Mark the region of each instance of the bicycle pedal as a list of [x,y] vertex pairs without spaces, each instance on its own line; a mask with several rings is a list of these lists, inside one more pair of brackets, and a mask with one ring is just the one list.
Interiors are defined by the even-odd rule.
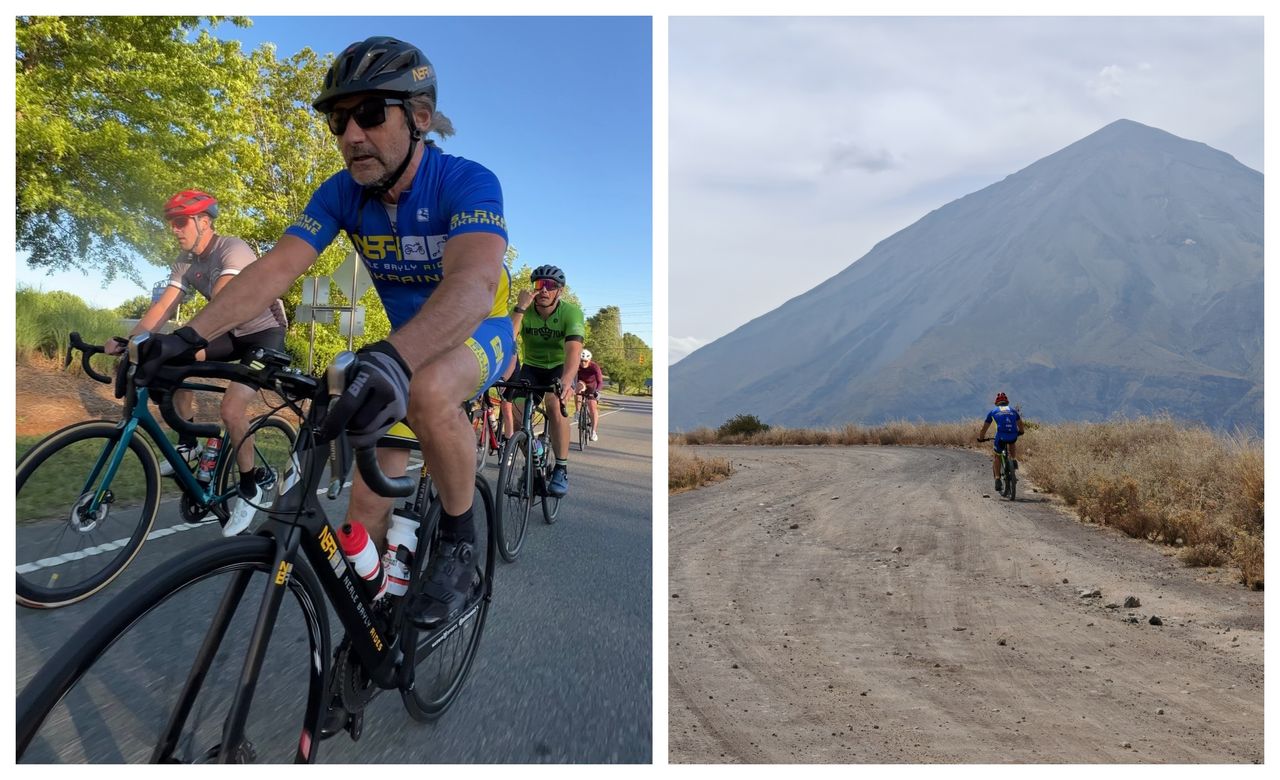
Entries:
[[345,728],[353,741],[359,741],[362,735],[363,727],[363,712],[351,715]]

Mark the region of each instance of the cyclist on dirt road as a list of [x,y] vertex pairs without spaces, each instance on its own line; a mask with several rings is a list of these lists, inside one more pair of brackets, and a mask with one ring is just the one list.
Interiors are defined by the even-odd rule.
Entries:
[[[452,122],[437,110],[437,80],[434,68],[417,46],[380,35],[350,45],[336,57],[312,106],[325,116],[347,166],[318,187],[305,209],[272,250],[230,282],[226,291],[176,334],[154,337],[145,344],[139,372],[145,383],[148,367],[191,358],[202,346],[263,308],[311,268],[320,253],[344,230],[364,261],[393,327],[388,338],[360,348],[354,378],[336,405],[324,437],[337,436],[336,426],[345,418],[353,447],[373,447],[393,424],[405,418],[418,439],[442,503],[441,540],[429,562],[423,591],[413,594],[406,610],[413,621],[430,630],[459,615],[473,597],[471,561],[476,541],[471,507],[475,490],[474,437],[461,403],[482,393],[503,371],[515,344],[506,305],[510,281],[503,260],[508,240],[500,185],[494,174],[475,162],[444,154],[425,134],[453,135]],[[375,495],[355,474],[347,517],[362,522],[380,548],[384,546],[392,500]],[[408,450],[378,449],[380,468],[391,477],[406,473]]]
[[[128,336],[151,331],[171,319],[184,294],[194,289],[211,302],[236,276],[259,259],[251,247],[240,238],[217,234],[213,224],[220,210],[216,198],[200,190],[190,189],[176,193],[165,203],[163,216],[180,248],[166,289],[145,313]],[[240,476],[238,496],[231,501],[229,516],[223,528],[223,536],[234,536],[246,530],[256,512],[259,482],[269,477],[262,468],[255,469],[252,439],[239,447],[249,429],[248,406],[256,391],[243,383],[230,383],[222,397],[220,415],[227,432],[227,446],[234,447]],[[257,347],[283,351],[287,321],[281,300],[276,298],[209,342],[197,359],[228,362],[240,360]],[[178,454],[190,463],[199,457],[201,449],[195,436],[180,432],[177,445]],[[191,391],[177,391],[173,398],[176,410],[186,420],[194,420],[194,399]],[[109,340],[105,346],[107,354],[122,354],[127,340]],[[161,476],[171,476],[174,468],[166,459],[161,465]]]
[[1000,492],[1003,488],[1000,469],[1001,465],[1000,453],[1007,448],[1012,468],[1017,468],[1016,453],[1016,439],[1025,432],[1020,412],[1010,406],[1007,395],[1003,392],[999,392],[994,401],[995,406],[988,412],[977,439],[982,440],[993,422],[996,426],[993,455],[993,473],[995,480],[995,492]]

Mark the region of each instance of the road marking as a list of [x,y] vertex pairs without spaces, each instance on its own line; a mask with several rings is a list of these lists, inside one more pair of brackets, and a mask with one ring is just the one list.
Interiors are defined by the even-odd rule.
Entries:
[[[25,574],[117,550],[123,547],[129,542],[130,538],[124,538],[110,542],[23,564],[19,564],[16,568],[17,574]],[[194,524],[185,522],[150,532],[144,541],[149,541],[183,532],[205,527],[216,521],[216,517]],[[410,461],[409,468],[417,468],[422,465],[422,461]],[[326,493],[328,488],[321,488],[316,491],[317,495]],[[270,509],[272,503],[262,505],[261,509]],[[344,489],[352,485],[351,480],[343,484]]]

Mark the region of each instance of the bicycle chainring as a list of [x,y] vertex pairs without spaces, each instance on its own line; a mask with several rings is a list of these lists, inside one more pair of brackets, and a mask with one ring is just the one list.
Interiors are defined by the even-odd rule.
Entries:
[[362,712],[379,690],[368,677],[362,664],[352,655],[349,642],[339,649],[335,660],[334,675],[344,708],[353,716]]
[[205,520],[208,514],[208,507],[202,503],[198,503],[188,494],[184,492],[181,497],[180,502],[180,513],[185,522],[192,524],[196,524]]

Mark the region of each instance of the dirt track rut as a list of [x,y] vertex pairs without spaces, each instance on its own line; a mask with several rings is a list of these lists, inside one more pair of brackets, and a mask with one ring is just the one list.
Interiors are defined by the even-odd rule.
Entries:
[[[672,762],[1004,763],[1253,762],[1263,759],[1263,593],[1247,591],[1224,576],[1185,567],[1161,548],[1077,521],[1022,480],[1023,497],[1014,505],[991,494],[989,463],[981,453],[947,449],[882,447],[814,448],[706,447],[705,453],[731,457],[736,471],[730,480],[670,499],[670,758]],[[1130,594],[1141,599],[1141,607],[1107,609]],[[1097,587],[1101,598],[1080,598],[1080,589]]]

